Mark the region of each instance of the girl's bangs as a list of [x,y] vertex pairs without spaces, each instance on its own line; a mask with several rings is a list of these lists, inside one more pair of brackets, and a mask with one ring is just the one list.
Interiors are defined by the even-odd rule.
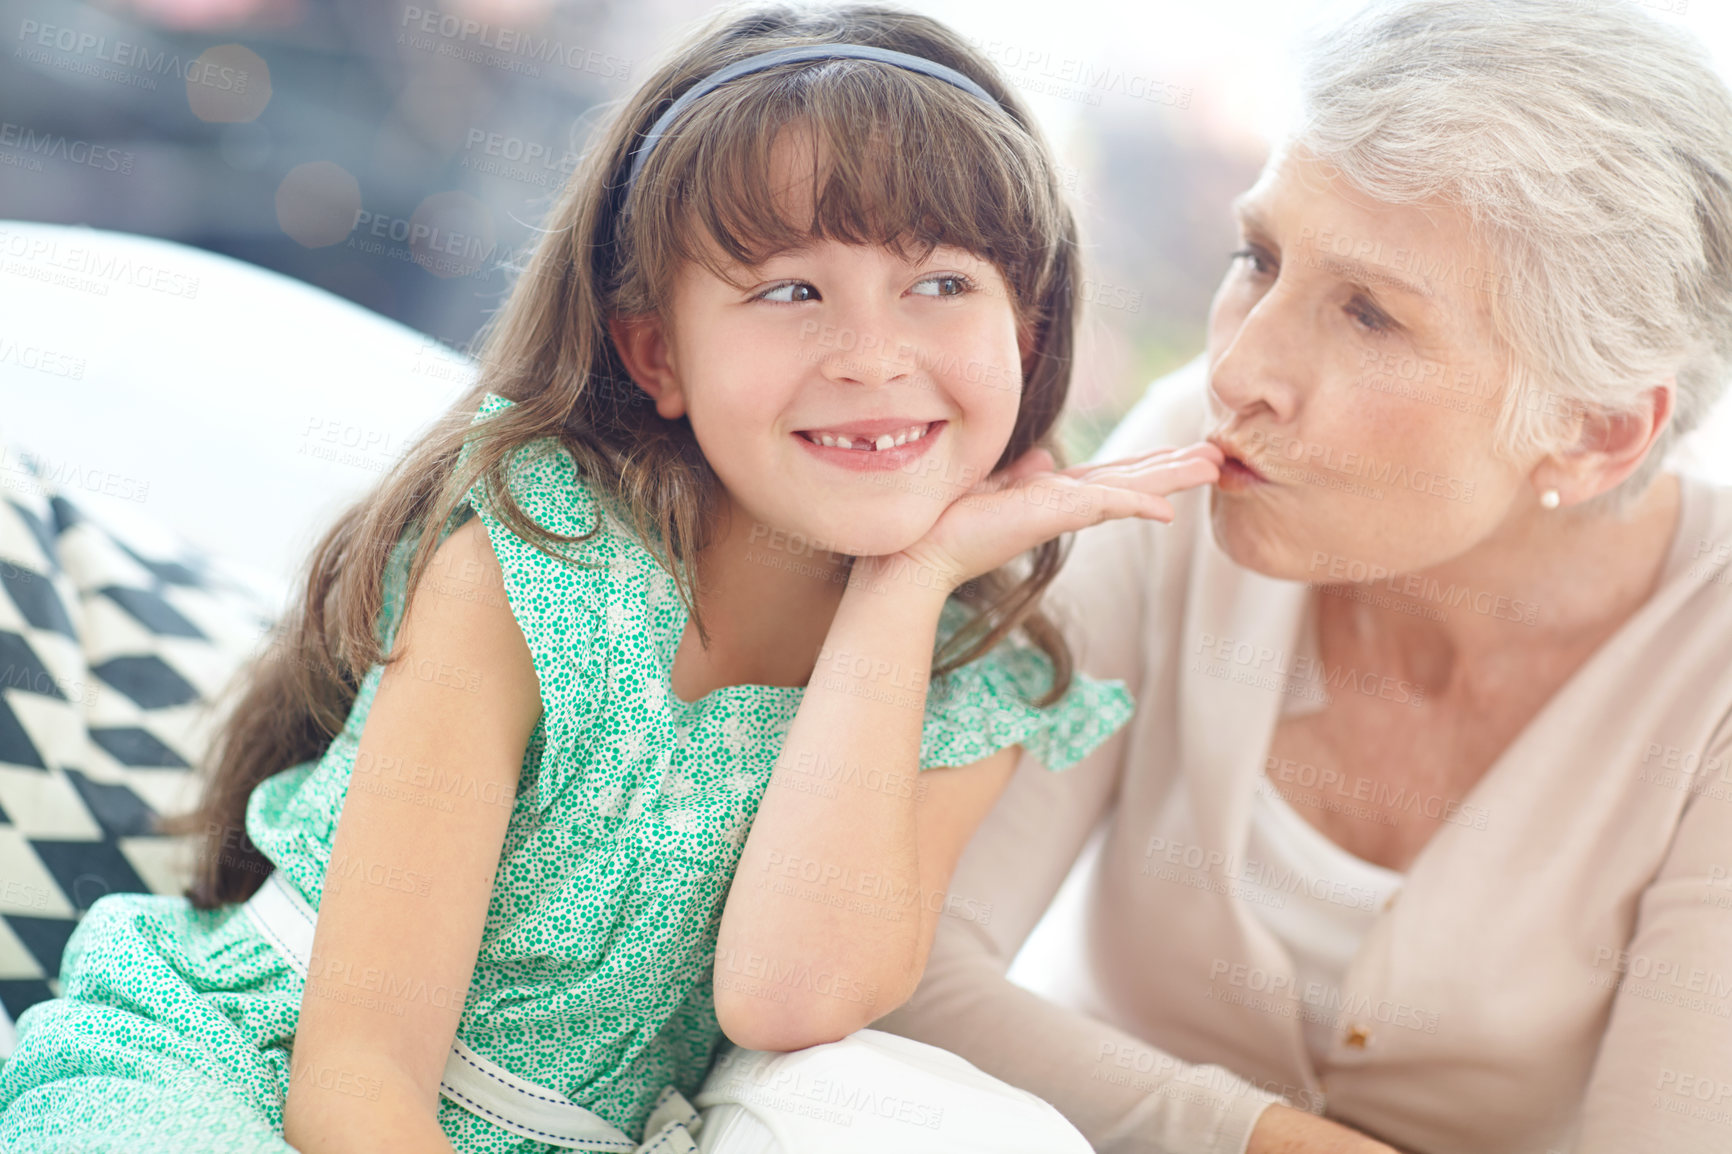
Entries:
[[[838,61],[794,71],[768,72],[734,82],[701,100],[677,134],[662,139],[645,168],[636,194],[640,252],[671,258],[651,261],[667,270],[676,262],[694,262],[725,278],[730,265],[757,266],[774,255],[820,241],[884,245],[905,256],[923,256],[939,244],[958,246],[998,265],[1021,300],[1031,299],[1059,241],[1053,175],[1023,129],[1005,112],[945,83],[890,67]],[[796,153],[795,180],[810,182],[800,195],[780,187],[774,153],[791,132],[806,133],[816,148]]]

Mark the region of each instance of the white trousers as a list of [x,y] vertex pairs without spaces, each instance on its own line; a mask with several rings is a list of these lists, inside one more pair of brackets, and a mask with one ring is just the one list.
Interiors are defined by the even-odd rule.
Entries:
[[1092,1154],[1087,1140],[1053,1107],[1037,1097],[990,1076],[949,1051],[881,1031],[864,1029],[834,1043],[787,1053],[769,1053],[725,1047],[693,1103],[703,1120],[696,1133],[699,1154],[1007,1154]]
[[[456,1040],[442,1076],[439,1094],[512,1132],[571,1150],[626,1154],[884,1154],[1092,1154],[1089,1144],[1052,1106],[979,1070],[955,1054],[895,1035],[865,1028],[837,1042],[788,1053],[766,1053],[725,1046],[693,1105],[666,1086],[639,1144],[592,1112],[550,1089],[527,1082]],[[247,916],[303,977],[307,974],[317,914],[280,874],[274,872],[244,907]]]

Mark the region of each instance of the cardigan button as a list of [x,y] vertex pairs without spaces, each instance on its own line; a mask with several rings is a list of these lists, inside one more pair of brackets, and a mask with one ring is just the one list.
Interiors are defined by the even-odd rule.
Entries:
[[1370,1033],[1366,1027],[1358,1023],[1354,1023],[1348,1027],[1344,1037],[1344,1044],[1354,1049],[1364,1049],[1369,1041]]

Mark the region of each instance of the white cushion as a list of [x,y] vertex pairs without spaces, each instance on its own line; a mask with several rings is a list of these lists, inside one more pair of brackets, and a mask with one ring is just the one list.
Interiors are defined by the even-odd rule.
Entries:
[[229,561],[250,566],[277,598],[335,513],[378,480],[420,431],[452,404],[473,378],[473,364],[440,342],[319,288],[240,261],[169,241],[82,227],[0,221],[0,440],[40,453],[54,486],[111,519],[150,534],[154,523]]

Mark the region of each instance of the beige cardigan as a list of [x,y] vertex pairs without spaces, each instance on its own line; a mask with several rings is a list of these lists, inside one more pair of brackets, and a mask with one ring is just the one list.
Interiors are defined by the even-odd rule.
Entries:
[[[1722,1154],[1732,1150],[1732,526],[1732,491],[1684,475],[1679,527],[1656,594],[1561,688],[1415,859],[1398,900],[1377,917],[1338,994],[1295,990],[1289,956],[1242,898],[1242,880],[1261,868],[1243,857],[1254,792],[1301,638],[1310,587],[1266,578],[1235,565],[1212,543],[1202,491],[1180,495],[1175,525],[1123,520],[1081,532],[1050,600],[1088,673],[1124,679],[1139,702],[1134,719],[1081,764],[1055,775],[1026,760],[962,859],[924,981],[914,999],[879,1025],[949,1049],[1056,1104],[1103,1151],[1241,1154],[1259,1112],[1280,1097],[1347,1122],[1414,1154]],[[1099,855],[1084,881],[1087,926],[1065,1006],[1011,984],[1003,973],[1091,835],[1104,823]],[[1197,439],[1204,419],[1200,363],[1151,388],[1096,458]],[[1299,1014],[1336,1020],[1334,1053],[1322,1069],[1310,1062]]]

